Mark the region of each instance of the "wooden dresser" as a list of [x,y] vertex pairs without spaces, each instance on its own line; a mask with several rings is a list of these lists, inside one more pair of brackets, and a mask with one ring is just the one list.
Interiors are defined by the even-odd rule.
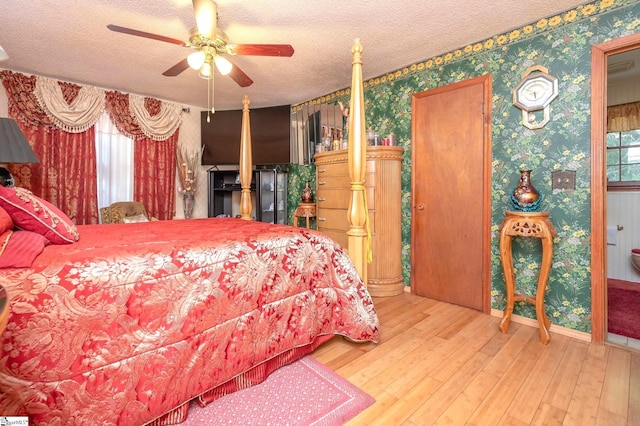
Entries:
[[[404,290],[401,259],[402,240],[401,225],[401,168],[404,148],[395,146],[367,146],[367,153],[365,185],[372,242],[373,261],[368,265],[367,273],[368,277],[367,288],[370,294],[375,297],[391,296],[401,294]],[[326,234],[338,242],[343,248],[348,249],[348,237],[346,233],[349,228],[347,213],[350,199],[350,178],[348,172],[347,150],[339,150],[315,154],[317,188],[316,193],[317,206],[316,217],[318,230]]]

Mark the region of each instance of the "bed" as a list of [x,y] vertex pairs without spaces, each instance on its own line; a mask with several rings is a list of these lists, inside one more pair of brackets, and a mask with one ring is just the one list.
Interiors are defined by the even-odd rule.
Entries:
[[[354,205],[349,219],[352,224],[348,250],[355,253],[355,261],[333,240],[313,230],[249,221],[251,165],[248,104],[246,100],[241,145],[241,211],[244,219],[213,218],[141,223],[76,226],[79,239],[71,244],[48,244],[28,267],[0,269],[0,283],[9,294],[10,316],[5,330],[0,336],[0,415],[28,415],[32,424],[64,425],[113,424],[126,425],[173,424],[185,421],[191,399],[205,404],[225,394],[263,381],[275,369],[299,359],[337,334],[355,341],[377,341],[380,332],[376,313],[360,271],[367,271],[361,258],[366,250],[364,206]],[[352,177],[352,203],[361,203],[362,183]],[[352,92],[352,112],[362,111],[353,104],[361,84]],[[360,142],[350,140],[350,153]],[[354,53],[354,74],[361,71],[357,66]],[[353,163],[359,163],[357,151]]]

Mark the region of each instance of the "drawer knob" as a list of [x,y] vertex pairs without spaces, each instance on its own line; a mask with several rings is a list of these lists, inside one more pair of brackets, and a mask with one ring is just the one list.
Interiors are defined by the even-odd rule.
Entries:
[[326,221],[326,218],[322,217],[318,217],[317,220],[320,221]]
[[318,185],[325,185],[326,183],[326,181],[320,181],[319,180]]
[[319,168],[318,171],[319,173],[323,173],[326,172],[326,169],[322,168]]
[[425,206],[422,204],[420,204],[415,207],[419,210],[424,210]]
[[317,200],[318,202],[325,201],[326,201],[326,198],[324,197],[318,197]]

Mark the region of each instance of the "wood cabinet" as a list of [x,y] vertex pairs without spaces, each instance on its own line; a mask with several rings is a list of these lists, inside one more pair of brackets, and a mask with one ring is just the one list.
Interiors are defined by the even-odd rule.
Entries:
[[[372,245],[373,260],[368,266],[367,272],[368,278],[367,287],[370,294],[375,297],[390,296],[400,294],[404,291],[401,258],[402,243],[401,226],[401,168],[404,149],[400,147],[380,146],[367,147],[365,185]],[[347,213],[350,200],[350,179],[348,171],[347,150],[340,150],[315,154],[316,178],[317,229],[335,240],[348,250],[348,237],[346,233],[349,228]]]

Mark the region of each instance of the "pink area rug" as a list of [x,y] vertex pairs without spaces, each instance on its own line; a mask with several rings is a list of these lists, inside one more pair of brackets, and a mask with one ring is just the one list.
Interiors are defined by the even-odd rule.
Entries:
[[190,406],[187,420],[181,424],[189,426],[220,425],[234,426],[267,425],[342,425],[376,401],[376,400],[308,355],[294,363],[283,367],[275,371],[262,383],[223,397],[203,407],[195,403]]
[[638,312],[640,308],[640,283],[635,283],[613,279],[608,279],[607,297],[608,303],[608,309],[607,313],[608,321],[608,332],[640,340],[640,316]]

